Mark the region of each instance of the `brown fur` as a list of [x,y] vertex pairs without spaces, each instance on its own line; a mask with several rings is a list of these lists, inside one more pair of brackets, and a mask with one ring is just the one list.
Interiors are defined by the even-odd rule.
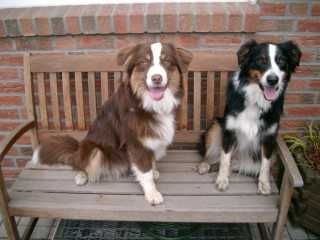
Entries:
[[[127,68],[126,74],[123,74],[123,80],[118,90],[111,99],[104,104],[101,111],[90,127],[86,137],[79,143],[74,139],[68,136],[60,137],[53,137],[41,145],[39,154],[40,162],[46,164],[51,165],[59,163],[70,165],[75,169],[85,171],[88,175],[89,179],[100,179],[101,176],[106,174],[116,176],[127,174],[133,162],[142,172],[149,171],[152,167],[152,163],[154,160],[154,155],[153,151],[143,146],[139,140],[148,137],[159,137],[151,126],[157,126],[158,122],[154,112],[147,111],[142,108],[141,101],[141,97],[147,89],[144,78],[145,74],[151,63],[150,49],[149,45],[144,44],[140,44],[134,47],[127,48],[119,52],[118,61],[121,64],[125,64]],[[182,98],[182,74],[191,60],[191,54],[181,49],[176,49],[172,44],[163,44],[163,55],[162,62],[168,74],[168,86],[176,98]]]

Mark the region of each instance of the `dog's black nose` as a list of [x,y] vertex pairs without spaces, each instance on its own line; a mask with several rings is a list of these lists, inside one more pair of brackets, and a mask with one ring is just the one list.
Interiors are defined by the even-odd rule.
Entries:
[[279,80],[278,76],[274,75],[270,75],[268,76],[267,77],[267,83],[271,86],[273,86],[277,84]]
[[161,84],[162,80],[162,76],[160,74],[156,74],[152,76],[151,79],[153,83],[157,85]]

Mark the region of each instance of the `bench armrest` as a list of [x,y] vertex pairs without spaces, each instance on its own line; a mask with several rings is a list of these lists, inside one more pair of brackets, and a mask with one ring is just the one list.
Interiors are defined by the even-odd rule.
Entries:
[[277,139],[278,150],[280,158],[288,174],[289,180],[292,186],[295,187],[301,187],[304,185],[302,176],[301,175],[294,159],[287,146],[287,145],[280,135]]
[[26,132],[31,129],[35,127],[35,122],[34,120],[30,120],[20,125],[7,136],[5,138],[0,145],[0,164],[1,162],[7,153],[16,141]]

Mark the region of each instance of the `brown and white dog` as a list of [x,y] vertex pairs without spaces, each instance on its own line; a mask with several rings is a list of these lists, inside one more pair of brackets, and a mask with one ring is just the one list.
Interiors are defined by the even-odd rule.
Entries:
[[117,177],[125,175],[132,171],[143,188],[146,200],[151,204],[159,204],[163,202],[163,197],[157,189],[154,181],[159,175],[155,168],[155,161],[165,156],[167,147],[173,141],[175,130],[175,111],[183,94],[182,77],[192,59],[192,54],[184,49],[174,47],[174,45],[166,43],[156,43],[152,44],[141,44],[121,50],[118,55],[118,63],[125,65],[126,69],[121,85],[111,99],[104,104],[101,111],[91,126],[85,138],[80,142],[69,136],[60,136],[53,137],[42,143],[34,153],[32,162],[50,165],[61,164],[71,165],[78,172],[75,177],[76,185],[84,185],[87,181],[96,182],[105,176]]

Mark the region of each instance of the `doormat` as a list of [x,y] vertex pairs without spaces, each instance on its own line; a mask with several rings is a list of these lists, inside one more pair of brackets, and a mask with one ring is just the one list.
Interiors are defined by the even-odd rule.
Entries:
[[233,224],[191,223],[162,223],[130,222],[98,221],[78,220],[61,220],[53,238],[55,240],[151,240],[155,239],[164,240],[224,240],[256,240],[252,238],[249,224]]

